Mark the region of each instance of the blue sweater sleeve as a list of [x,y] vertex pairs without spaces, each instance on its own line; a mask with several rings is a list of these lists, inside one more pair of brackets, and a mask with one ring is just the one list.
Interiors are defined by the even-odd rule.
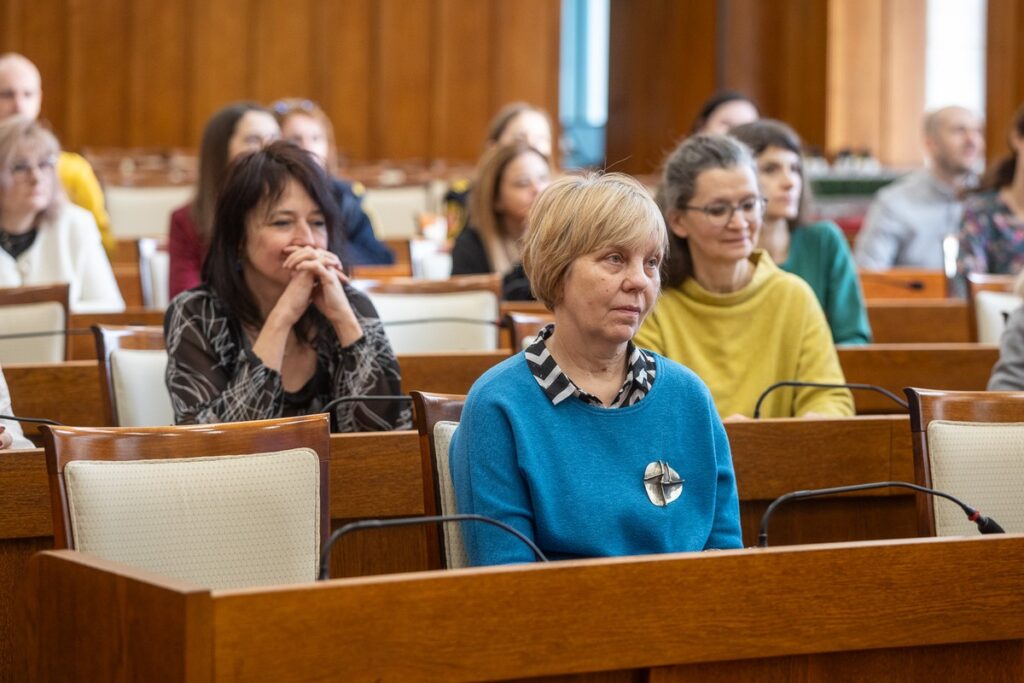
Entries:
[[742,532],[740,524],[739,499],[730,447],[724,427],[718,415],[709,392],[707,396],[709,414],[714,436],[714,445],[717,468],[717,483],[715,497],[715,510],[712,528],[704,549],[727,549],[742,548]]
[[872,335],[855,263],[850,250],[842,234],[837,227],[829,223],[824,234],[823,245],[832,256],[830,270],[830,285],[825,304],[825,312],[836,344],[870,344]]
[[[526,484],[519,470],[511,421],[504,410],[485,390],[468,397],[459,426],[453,436],[450,454],[450,463],[459,512],[483,515],[508,524],[534,541],[533,509]],[[470,562],[474,566],[532,562],[535,558],[527,546],[510,534],[488,524],[471,522],[463,525],[463,539]]]

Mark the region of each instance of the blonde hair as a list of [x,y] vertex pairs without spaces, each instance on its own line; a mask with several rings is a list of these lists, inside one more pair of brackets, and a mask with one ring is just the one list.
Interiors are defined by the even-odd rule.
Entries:
[[502,178],[508,166],[516,159],[525,154],[534,153],[550,165],[549,159],[538,150],[524,142],[518,141],[513,143],[492,148],[485,153],[481,161],[469,200],[468,223],[475,229],[481,240],[487,253],[492,272],[504,273],[512,267],[512,263],[508,253],[516,251],[514,246],[515,238],[506,234],[496,208],[500,192]]
[[[16,159],[20,145],[30,144],[55,157],[55,163],[60,151],[60,145],[56,137],[43,125],[38,122],[19,115],[11,117],[0,123],[0,182],[5,190],[13,182],[9,171]],[[42,210],[37,218],[41,223],[53,221],[65,202],[65,196],[54,167],[53,171],[52,194],[47,207]]]
[[564,177],[551,184],[537,199],[529,213],[530,228],[523,248],[523,265],[535,296],[551,311],[561,302],[565,279],[574,261],[585,254],[613,246],[641,248],[655,242],[663,254],[668,251],[668,234],[662,213],[648,191],[639,181],[625,174],[613,173],[601,175],[591,174]]

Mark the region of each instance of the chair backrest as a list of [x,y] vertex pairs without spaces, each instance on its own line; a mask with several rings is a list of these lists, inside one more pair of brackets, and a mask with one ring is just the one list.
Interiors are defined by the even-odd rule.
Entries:
[[1024,303],[1024,299],[1012,293],[992,291],[978,291],[973,300],[976,329],[975,341],[985,344],[998,344],[1005,328],[1008,316]]
[[499,348],[499,326],[497,322],[499,312],[500,280],[497,275],[453,277],[448,280],[431,281],[402,279],[368,284],[365,290],[372,301],[383,324],[396,354],[427,353],[442,351],[490,351]]
[[174,416],[169,393],[166,388],[165,377],[167,359],[163,329],[155,326],[133,326],[93,325],[92,330],[94,335],[107,423],[113,426],[157,426],[174,424]]
[[410,185],[388,187],[384,186],[374,187],[367,190],[363,203],[364,209],[377,219],[374,222],[379,238],[406,238],[416,236],[416,216],[422,212],[430,210],[427,184],[414,184]]
[[[971,326],[971,341],[980,341],[984,343],[998,343],[1005,321],[1001,315],[1004,309],[1013,304],[1012,294],[1015,276],[1003,274],[971,273],[967,274],[969,319]],[[1004,294],[1010,296],[995,296],[999,294]],[[986,338],[982,339],[983,333]]]
[[0,289],[0,334],[9,335],[23,333],[44,333],[23,338],[0,339],[0,363],[48,363],[61,362],[67,359],[67,348],[66,333],[69,316],[69,284],[61,284]]
[[[449,443],[460,419],[465,397],[461,395],[435,394],[413,391],[415,422],[419,433],[424,491],[424,508],[426,516],[452,514],[458,512],[449,465]],[[432,568],[458,568],[469,566],[462,539],[462,531],[458,524],[453,523],[427,529],[428,545],[428,560]]]
[[44,434],[56,547],[74,549],[215,589],[312,581],[316,578],[319,550],[329,530],[328,487],[329,423],[327,414],[255,422],[151,428],[46,427]]
[[153,238],[140,238],[138,242],[139,268],[143,299],[143,305],[147,308],[166,309],[169,303],[169,253],[164,242]]
[[541,330],[547,325],[555,321],[552,313],[526,313],[513,311],[506,314],[502,321],[503,326],[510,332],[513,353],[519,352],[527,347]]
[[106,203],[112,228],[118,237],[138,237],[149,236],[156,237],[165,235],[174,210],[191,200],[194,190],[193,184],[149,186],[141,186],[137,184],[132,186],[111,185],[105,188]]
[[[1024,532],[1024,392],[944,391],[908,388],[905,392],[909,400],[916,483],[954,495],[997,521],[1007,532]],[[917,500],[919,534],[927,536],[962,535],[976,533],[975,527],[953,503],[920,495]]]

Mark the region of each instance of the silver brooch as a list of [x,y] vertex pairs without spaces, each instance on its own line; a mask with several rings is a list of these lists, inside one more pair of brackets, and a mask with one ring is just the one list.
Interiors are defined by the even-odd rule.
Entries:
[[649,463],[645,470],[644,477],[644,486],[651,502],[656,506],[663,507],[678,499],[682,493],[684,481],[674,469],[665,461],[660,460]]

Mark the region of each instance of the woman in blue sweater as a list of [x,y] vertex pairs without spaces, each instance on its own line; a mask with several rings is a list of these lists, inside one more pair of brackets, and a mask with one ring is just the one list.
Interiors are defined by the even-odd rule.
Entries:
[[804,216],[808,193],[803,172],[800,137],[786,124],[778,120],[762,119],[731,129],[729,133],[751,148],[756,160],[760,192],[768,200],[758,243],[782,269],[800,277],[810,285],[826,316],[835,344],[866,344],[871,342],[871,331],[853,256],[844,236],[832,221],[806,222]]
[[[543,192],[530,211],[530,230],[523,249],[523,264],[537,298],[553,311],[555,323],[543,330],[530,347],[488,371],[472,386],[451,446],[451,468],[460,512],[480,514],[501,520],[533,539],[551,559],[741,548],[738,496],[727,438],[708,390],[691,371],[654,353],[637,348],[631,340],[659,294],[661,262],[667,247],[667,232],[661,212],[643,186],[625,175],[610,175],[562,178]],[[465,525],[464,538],[472,565],[532,562],[532,552],[518,540],[486,525]]]

